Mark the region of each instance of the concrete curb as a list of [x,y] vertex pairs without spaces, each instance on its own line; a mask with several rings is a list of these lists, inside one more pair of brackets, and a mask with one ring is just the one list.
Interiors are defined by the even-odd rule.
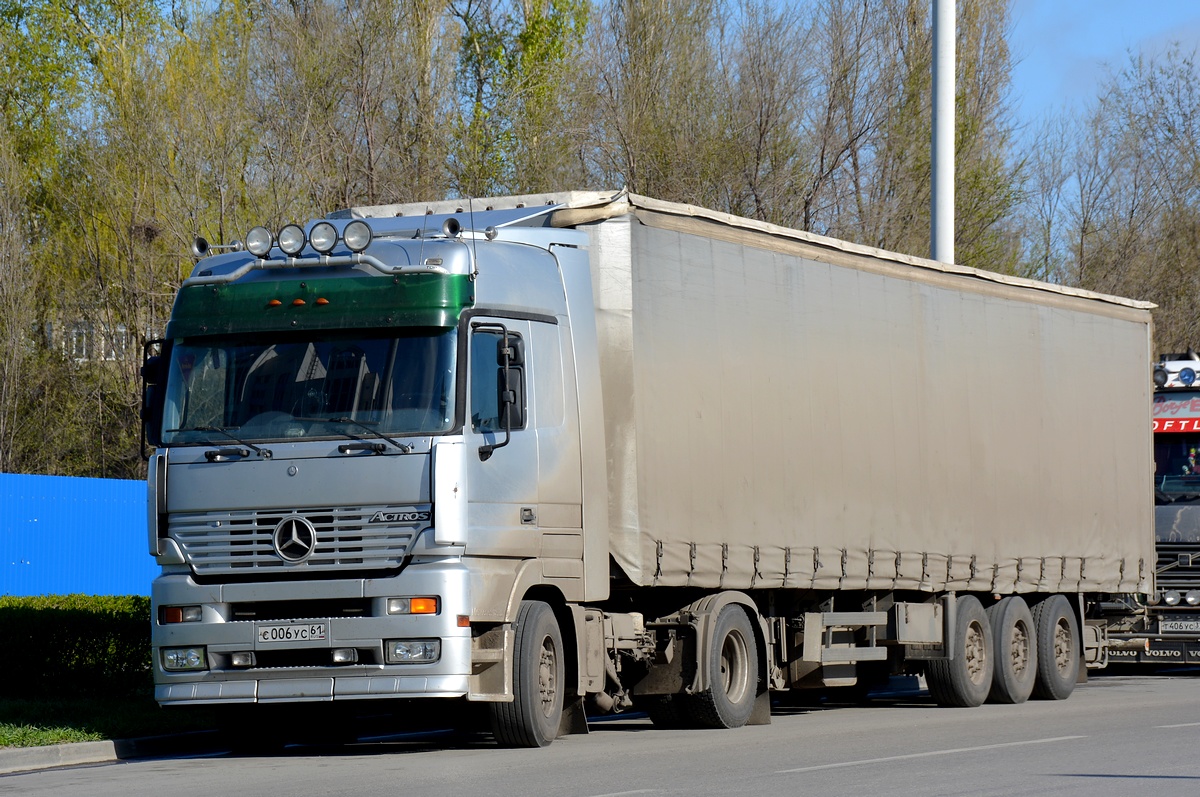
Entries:
[[198,754],[221,749],[219,736],[214,730],[191,733],[126,740],[86,742],[19,748],[0,748],[0,775],[63,767],[108,763],[124,760],[186,754]]

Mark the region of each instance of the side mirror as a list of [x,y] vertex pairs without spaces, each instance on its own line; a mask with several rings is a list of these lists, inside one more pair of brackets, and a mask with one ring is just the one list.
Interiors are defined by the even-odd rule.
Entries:
[[524,400],[521,373],[521,368],[507,368],[507,379],[504,371],[501,372],[499,382],[498,405],[501,409],[506,429],[510,430],[514,428],[521,429],[524,425]]
[[511,336],[497,342],[497,365],[502,368],[509,367],[523,366],[525,362],[524,351],[524,341],[521,337]]
[[509,444],[514,426],[519,428],[524,425],[524,403],[523,386],[524,342],[520,336],[512,333],[501,323],[478,323],[473,325],[473,330],[486,329],[500,333],[496,351],[496,362],[498,366],[498,384],[497,403],[505,434],[503,442],[483,445],[478,450],[480,461],[487,461],[495,450]]
[[161,445],[161,432],[169,358],[166,351],[166,340],[150,340],[143,347],[144,360],[141,368],[142,388],[141,422],[142,440],[141,452],[144,459],[149,459],[146,450],[148,445],[156,447]]

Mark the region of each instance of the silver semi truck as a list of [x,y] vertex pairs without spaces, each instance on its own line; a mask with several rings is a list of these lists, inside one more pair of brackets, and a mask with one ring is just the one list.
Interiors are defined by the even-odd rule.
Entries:
[[1111,634],[1110,661],[1144,665],[1194,665],[1200,663],[1200,355],[1191,349],[1184,353],[1163,355],[1155,365],[1152,419],[1154,447],[1154,522],[1157,555],[1155,592],[1144,595],[1124,595],[1115,600],[1096,604]]
[[273,232],[257,227],[223,253],[201,258],[178,294],[164,340],[147,351],[145,420],[150,441],[149,548],[163,568],[152,589],[155,696],[165,706],[404,700],[415,712],[437,699],[485,702],[500,744],[538,747],[586,726],[585,713],[642,709],[658,724],[730,727],[769,721],[771,701],[807,688],[871,684],[894,673],[922,673],[937,703],[956,706],[1067,697],[1087,667],[1105,663],[1106,627],[1087,617],[1099,595],[1153,592],[1150,406],[1150,305],[914,258],[639,195],[580,193],[354,208]]

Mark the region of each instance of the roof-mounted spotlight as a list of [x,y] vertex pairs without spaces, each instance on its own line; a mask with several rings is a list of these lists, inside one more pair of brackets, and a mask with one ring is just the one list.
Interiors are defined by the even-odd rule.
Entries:
[[281,229],[278,236],[278,244],[280,249],[286,254],[290,256],[294,256],[300,253],[304,247],[306,242],[303,229],[297,225],[293,224],[289,224]]
[[272,234],[267,228],[260,226],[256,226],[249,231],[246,236],[246,248],[252,254],[258,257],[265,257],[269,252],[274,242]]
[[310,229],[309,236],[309,240],[310,244],[319,254],[326,255],[330,253],[336,245],[338,237],[336,228],[328,222],[319,222]]
[[355,253],[361,252],[369,246],[372,240],[372,232],[370,227],[365,221],[359,220],[355,220],[346,225],[343,231],[343,240],[348,248]]

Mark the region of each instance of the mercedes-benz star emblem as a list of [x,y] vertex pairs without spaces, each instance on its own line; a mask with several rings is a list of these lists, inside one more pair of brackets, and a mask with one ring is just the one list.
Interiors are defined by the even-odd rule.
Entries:
[[304,561],[312,554],[316,544],[316,532],[312,524],[304,518],[297,515],[291,515],[283,519],[275,528],[272,539],[276,553],[284,560],[290,563],[298,563]]

